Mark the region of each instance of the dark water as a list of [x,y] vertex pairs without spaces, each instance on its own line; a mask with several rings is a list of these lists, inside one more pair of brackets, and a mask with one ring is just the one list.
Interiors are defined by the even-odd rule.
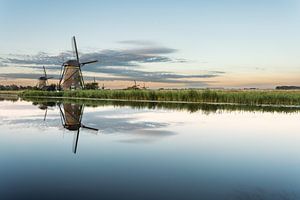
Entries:
[[94,106],[70,103],[11,101],[1,101],[0,109],[0,199],[132,199],[253,199],[257,200],[266,199],[274,200],[281,199],[300,199],[300,113],[293,109],[265,108],[235,108],[200,106],[196,108],[179,105],[136,105],[109,103]]

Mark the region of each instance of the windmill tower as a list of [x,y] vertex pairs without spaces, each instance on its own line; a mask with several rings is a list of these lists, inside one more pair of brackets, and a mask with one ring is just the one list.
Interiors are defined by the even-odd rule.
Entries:
[[134,86],[133,84],[132,89],[136,89],[134,90],[140,89],[139,86],[141,85],[137,84],[136,80],[134,80]]
[[78,143],[80,130],[82,128],[89,129],[94,131],[98,131],[98,129],[86,126],[83,124],[82,123],[82,118],[84,107],[83,105],[67,103],[63,103],[63,110],[59,104],[59,106],[60,114],[63,127],[71,131],[76,131],[75,136],[74,134],[74,139],[72,151],[76,154],[77,150]]
[[45,67],[43,65],[44,75],[45,76],[41,76],[38,80],[38,88],[41,89],[45,89],[47,87],[48,83],[48,79],[52,79],[54,77],[48,77],[46,71]]
[[99,62],[96,60],[85,62],[80,63],[77,47],[75,36],[73,36],[72,40],[72,44],[74,48],[74,53],[77,59],[73,60],[69,60],[63,63],[61,72],[62,71],[59,83],[59,87],[63,90],[79,89],[83,89],[84,87],[84,82],[81,68],[85,65],[97,62]]

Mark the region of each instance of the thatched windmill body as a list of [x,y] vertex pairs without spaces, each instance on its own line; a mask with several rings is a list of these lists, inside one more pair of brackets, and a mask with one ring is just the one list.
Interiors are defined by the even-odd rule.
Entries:
[[85,62],[80,63],[77,47],[75,36],[73,36],[72,41],[73,46],[74,48],[74,52],[76,59],[72,60],[69,60],[63,63],[61,73],[61,75],[59,83],[59,88],[63,90],[79,89],[83,89],[84,87],[84,81],[81,68],[85,65],[97,62],[97,60],[96,60]]
[[46,71],[45,66],[43,66],[44,74],[44,76],[39,77],[38,81],[38,85],[37,85],[39,89],[43,89],[47,87],[48,83],[48,79],[52,79],[54,77],[48,77]]

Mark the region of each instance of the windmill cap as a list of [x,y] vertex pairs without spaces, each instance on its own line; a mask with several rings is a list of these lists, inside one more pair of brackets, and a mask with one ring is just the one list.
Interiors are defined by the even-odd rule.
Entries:
[[80,66],[80,63],[76,60],[69,60],[63,63],[65,64],[62,65],[67,66]]

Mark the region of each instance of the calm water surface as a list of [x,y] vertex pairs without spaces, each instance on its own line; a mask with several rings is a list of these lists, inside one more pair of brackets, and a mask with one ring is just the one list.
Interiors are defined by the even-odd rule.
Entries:
[[68,103],[49,106],[20,100],[15,102],[7,101],[0,101],[0,199],[115,199],[256,199],[300,199],[300,113],[217,110],[213,112],[201,111],[191,112],[187,110],[165,109],[132,108],[128,106],[116,106],[108,105],[97,107],[91,107]]

